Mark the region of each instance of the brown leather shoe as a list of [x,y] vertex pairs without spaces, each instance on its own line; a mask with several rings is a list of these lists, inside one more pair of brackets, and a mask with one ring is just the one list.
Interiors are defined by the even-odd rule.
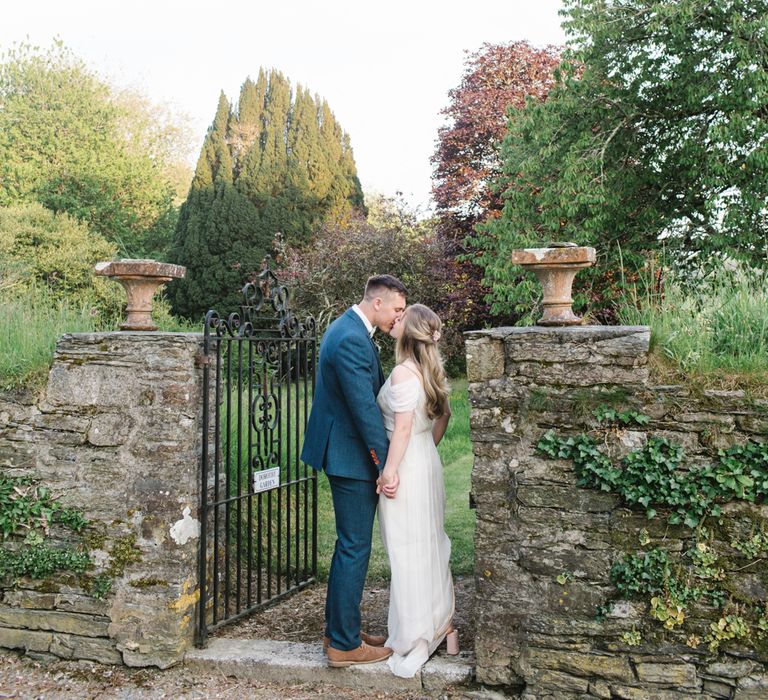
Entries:
[[382,635],[372,635],[362,632],[360,633],[361,641],[370,646],[379,647],[383,647],[386,641],[387,637]]
[[[370,646],[377,647],[383,647],[387,637],[380,635],[371,635],[361,631],[360,635],[361,641]],[[327,653],[327,650],[329,646],[329,637],[325,636],[323,638],[323,651]]]
[[337,668],[356,665],[377,663],[386,660],[393,653],[392,649],[385,647],[374,647],[362,642],[360,646],[356,649],[345,651],[338,650],[329,646],[327,650],[328,660],[328,666]]

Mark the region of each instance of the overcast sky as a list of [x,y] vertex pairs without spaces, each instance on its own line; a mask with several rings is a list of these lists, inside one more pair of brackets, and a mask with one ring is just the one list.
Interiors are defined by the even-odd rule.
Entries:
[[221,89],[233,100],[246,76],[256,77],[259,67],[279,69],[292,81],[327,99],[343,128],[350,134],[363,190],[391,195],[400,190],[411,204],[425,208],[429,203],[431,164],[442,109],[448,104],[448,91],[460,83],[466,51],[476,51],[482,44],[526,40],[536,46],[564,43],[558,12],[561,0],[389,0],[377,3],[360,0],[260,0],[220,2],[189,0],[15,0],[4,3],[0,16],[0,50],[26,39],[45,48],[56,35],[89,65],[117,85],[137,88],[156,102],[165,102],[189,116],[198,140],[189,160],[194,164],[205,132],[212,119]]

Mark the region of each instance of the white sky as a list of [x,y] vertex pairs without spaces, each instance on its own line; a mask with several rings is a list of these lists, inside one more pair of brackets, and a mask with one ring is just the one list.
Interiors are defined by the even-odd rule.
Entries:
[[7,0],[0,11],[0,51],[23,39],[46,48],[56,35],[79,57],[118,86],[136,87],[154,101],[167,103],[190,116],[198,142],[189,160],[195,163],[205,131],[212,120],[220,90],[235,100],[244,79],[258,74],[259,67],[280,69],[294,84],[300,83],[327,99],[342,126],[350,135],[363,190],[391,195],[400,190],[412,205],[426,207],[430,199],[431,166],[441,109],[448,104],[448,91],[460,82],[466,50],[475,51],[481,44],[525,40],[536,46],[564,43],[559,16],[560,0],[390,0],[376,4],[362,0],[258,0],[221,2],[190,0]]

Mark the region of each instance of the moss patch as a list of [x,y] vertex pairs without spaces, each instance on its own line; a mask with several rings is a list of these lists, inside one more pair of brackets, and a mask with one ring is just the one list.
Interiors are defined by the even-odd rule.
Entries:
[[156,586],[167,586],[169,581],[155,577],[143,577],[129,581],[130,586],[141,589]]
[[107,569],[107,573],[111,576],[116,577],[122,576],[127,566],[140,560],[141,556],[141,552],[136,546],[136,535],[132,533],[116,539],[110,551],[110,563]]

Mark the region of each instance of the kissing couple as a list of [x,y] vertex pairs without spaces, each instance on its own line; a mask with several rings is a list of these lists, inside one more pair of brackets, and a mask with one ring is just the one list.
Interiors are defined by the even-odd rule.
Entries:
[[[450,416],[447,383],[438,347],[442,323],[435,313],[419,303],[406,307],[407,290],[401,281],[389,274],[369,277],[362,300],[332,322],[321,341],[314,397],[304,439],[301,461],[327,474],[332,495],[337,537],[329,574],[325,613],[324,649],[331,668],[386,661],[395,675],[412,678],[445,638],[448,653],[458,653],[458,633],[453,629],[454,593],[449,564],[451,544],[444,530],[445,497],[441,462],[436,447],[445,432]],[[391,576],[387,637],[362,632],[360,604],[370,558],[374,517],[378,506],[382,540],[390,562]],[[396,339],[396,365],[386,382],[372,337],[377,328]]]

